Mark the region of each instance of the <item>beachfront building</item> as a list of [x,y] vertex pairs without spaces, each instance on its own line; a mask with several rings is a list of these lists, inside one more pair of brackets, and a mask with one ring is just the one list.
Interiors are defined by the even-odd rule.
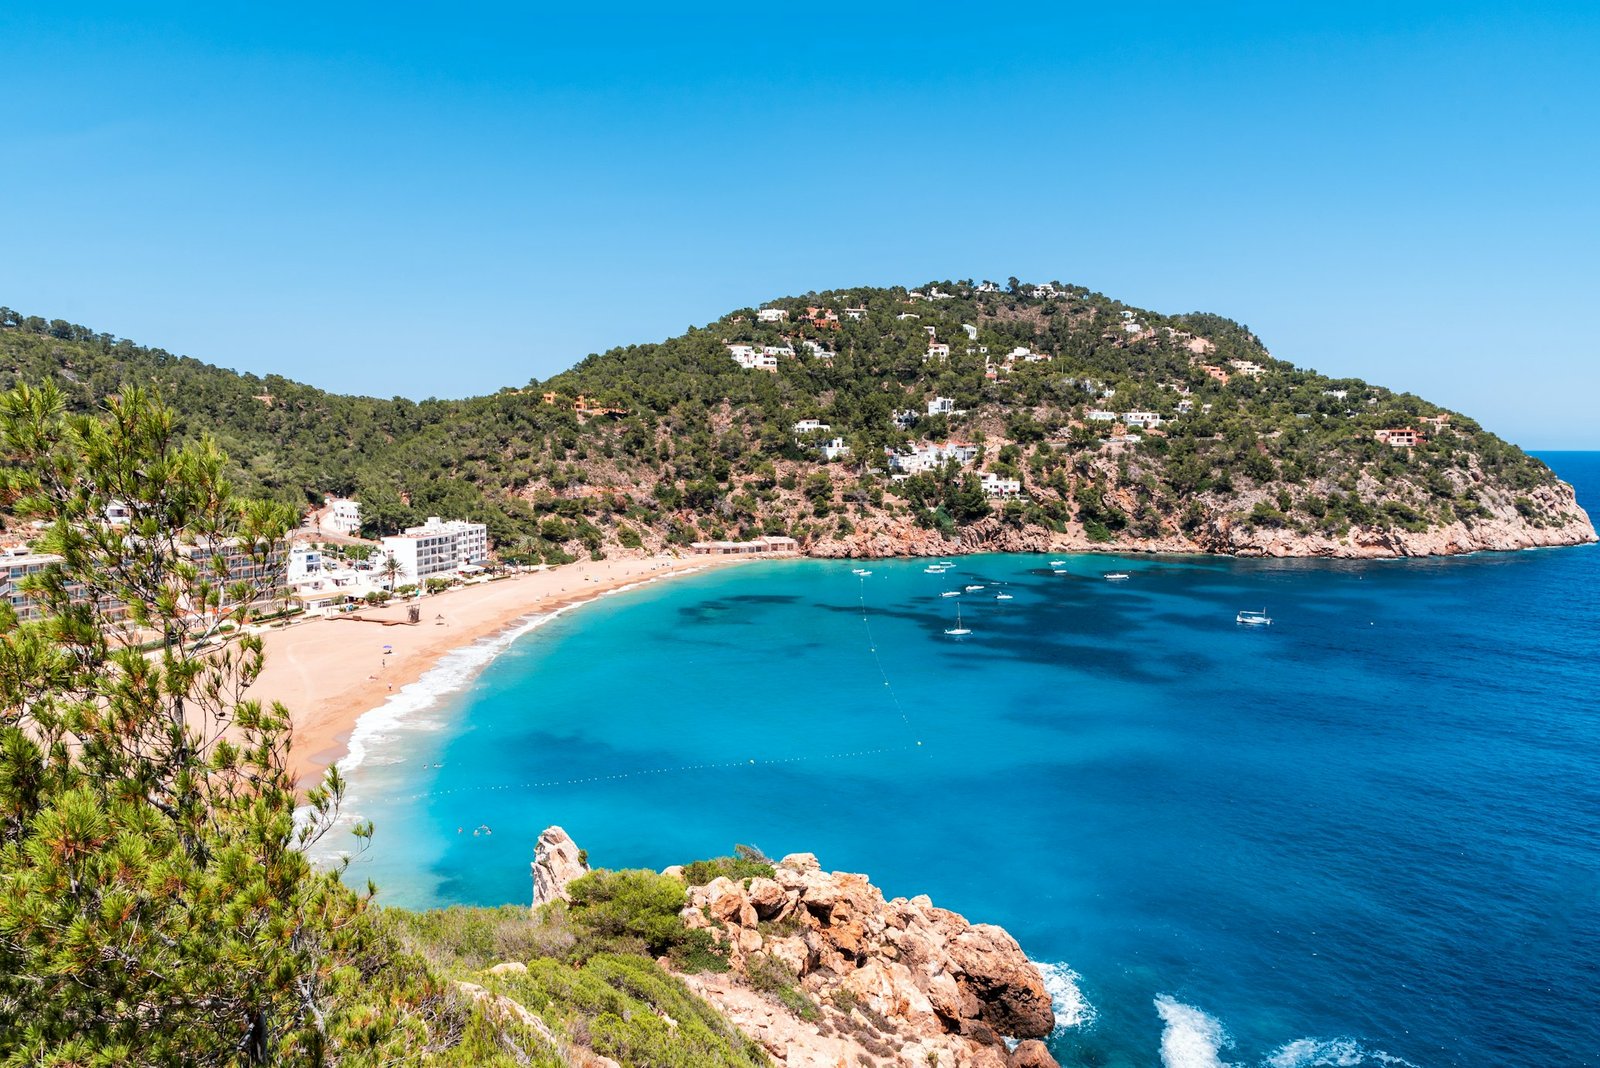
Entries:
[[460,520],[443,521],[438,517],[429,517],[425,524],[406,529],[402,534],[384,537],[382,541],[383,551],[398,564],[397,582],[404,584],[419,584],[429,577],[480,569],[488,560],[488,543],[486,525]]
[[695,542],[690,546],[693,553],[705,555],[756,555],[798,552],[798,542],[793,538],[781,536],[766,536],[745,542],[725,541]]
[[21,590],[21,583],[28,576],[42,571],[51,563],[59,562],[60,558],[54,555],[34,553],[22,546],[9,551],[0,561],[0,599],[9,603],[19,620],[30,621],[39,619],[42,611],[32,597]]
[[323,570],[324,562],[319,548],[303,543],[293,544],[290,550],[286,578],[289,583],[294,584],[320,574]]

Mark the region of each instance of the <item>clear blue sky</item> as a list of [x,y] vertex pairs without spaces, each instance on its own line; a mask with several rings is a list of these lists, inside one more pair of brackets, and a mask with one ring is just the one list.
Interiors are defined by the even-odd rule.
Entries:
[[550,375],[591,351],[668,336],[734,308],[813,289],[971,277],[1069,280],[1160,311],[1212,310],[1248,323],[1285,359],[1421,393],[1531,447],[1600,447],[1600,333],[1593,319],[1600,287],[1600,4],[1272,3],[807,6],[772,14],[747,3],[683,14],[673,5],[563,5],[563,14],[528,13],[543,5],[6,5],[1,14],[0,303],[250,371],[283,373],[330,389],[412,397],[469,395]]

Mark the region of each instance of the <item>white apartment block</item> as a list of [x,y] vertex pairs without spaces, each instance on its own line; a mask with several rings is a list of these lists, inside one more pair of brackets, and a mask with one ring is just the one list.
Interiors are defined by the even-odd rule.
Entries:
[[383,551],[397,562],[399,569],[396,579],[401,584],[418,584],[429,577],[452,573],[465,566],[482,566],[488,559],[488,543],[486,525],[459,520],[443,521],[438,517],[430,517],[424,525],[409,528],[400,535],[383,537]]

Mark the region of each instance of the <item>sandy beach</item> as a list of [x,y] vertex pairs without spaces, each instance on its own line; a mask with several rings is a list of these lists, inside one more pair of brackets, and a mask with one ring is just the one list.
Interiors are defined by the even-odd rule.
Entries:
[[360,716],[417,679],[451,651],[499,633],[525,617],[588,601],[621,586],[739,562],[740,557],[660,557],[580,562],[455,589],[421,599],[421,622],[407,624],[407,604],[398,603],[341,617],[317,619],[265,633],[266,666],[248,695],[263,702],[281,701],[290,711],[293,727],[292,767],[302,787],[315,783],[327,767],[345,755],[350,734]]

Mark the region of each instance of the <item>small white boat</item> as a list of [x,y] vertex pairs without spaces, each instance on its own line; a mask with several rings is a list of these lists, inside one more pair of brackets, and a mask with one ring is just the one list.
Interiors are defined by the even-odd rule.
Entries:
[[995,600],[1005,601],[1013,599],[1013,595],[1003,592],[995,594]]
[[1125,581],[1129,579],[1129,574],[1125,572],[1108,572],[1103,574],[1103,578],[1108,581]]
[[1064,566],[1066,562],[1062,560],[1053,560],[1049,562],[1051,567],[1055,568]]
[[1257,611],[1244,610],[1237,613],[1235,622],[1240,625],[1255,626],[1271,625],[1273,621],[1264,610]]
[[1062,568],[1055,568],[1052,573],[1059,574],[1065,574],[1069,573],[1068,569]]
[[924,573],[938,575],[944,573],[947,569],[936,566],[929,566],[924,569]]
[[951,568],[955,566],[954,562],[946,561],[938,561],[938,566],[945,568]]
[[944,633],[948,636],[965,636],[970,634],[971,630],[963,626],[961,620],[959,605],[958,604],[956,626],[952,628],[945,628]]
[[986,587],[982,584],[969,584],[964,587],[965,592],[973,592],[981,590]]
[[962,591],[952,590],[941,593],[941,597],[960,597]]
[[860,568],[852,569],[853,574],[864,577],[873,574],[870,570]]

